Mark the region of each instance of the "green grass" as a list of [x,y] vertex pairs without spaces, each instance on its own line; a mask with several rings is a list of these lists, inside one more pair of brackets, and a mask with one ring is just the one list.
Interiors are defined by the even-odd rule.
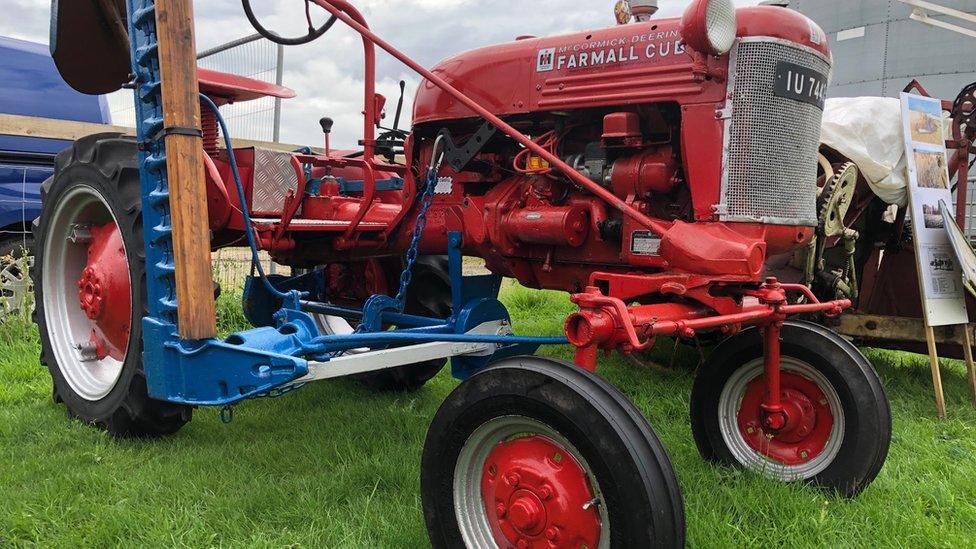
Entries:
[[[238,407],[233,423],[221,424],[214,409],[197,409],[194,420],[175,436],[158,441],[118,441],[66,417],[65,407],[52,403],[49,376],[39,365],[36,331],[25,322],[11,321],[0,329],[0,546],[113,546],[422,547],[427,545],[419,499],[419,461],[426,428],[439,403],[456,384],[446,371],[415,395],[374,395],[350,381],[317,382],[287,397],[250,402]],[[862,546],[963,547],[976,545],[976,414],[967,395],[963,369],[958,362],[945,361],[944,374],[950,420],[936,421],[928,366],[923,356],[866,350],[885,381],[894,411],[894,437],[888,462],[873,485],[854,502],[830,496],[805,486],[778,484],[745,472],[708,465],[700,460],[689,432],[688,399],[697,352],[682,349],[677,363],[688,367],[667,375],[639,368],[617,357],[601,360],[601,373],[625,391],[648,416],[670,453],[684,493],[690,545],[700,547],[759,546]],[[520,333],[560,334],[562,318],[573,308],[561,294],[506,287],[504,296]],[[230,330],[242,321],[231,295],[221,299],[222,330]],[[548,348],[542,353],[569,358],[570,349]],[[662,341],[659,357],[669,362],[671,346]]]

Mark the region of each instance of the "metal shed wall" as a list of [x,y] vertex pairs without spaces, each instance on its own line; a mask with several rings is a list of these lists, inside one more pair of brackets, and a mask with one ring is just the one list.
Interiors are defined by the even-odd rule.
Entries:
[[[909,19],[912,8],[894,0],[792,0],[791,6],[820,24],[828,36],[835,62],[829,95],[835,97],[871,95],[895,96],[915,77],[935,96],[953,99],[964,85],[976,81],[976,65],[970,52],[976,49],[976,39],[946,30],[935,28]],[[976,0],[933,0],[940,5],[976,14]]]

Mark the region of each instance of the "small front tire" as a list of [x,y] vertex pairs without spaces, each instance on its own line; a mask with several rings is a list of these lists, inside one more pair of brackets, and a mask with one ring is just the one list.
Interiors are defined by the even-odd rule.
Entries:
[[440,407],[428,432],[422,458],[421,485],[424,514],[433,547],[682,547],[685,529],[682,499],[668,455],[646,420],[627,398],[601,378],[565,362],[529,356],[504,359],[461,384]]
[[891,438],[891,418],[889,404],[879,377],[870,363],[856,347],[827,328],[807,322],[791,321],[784,324],[781,334],[781,399],[790,418],[786,427],[778,432],[767,432],[760,418],[764,388],[763,343],[759,328],[751,328],[729,338],[716,348],[696,376],[691,397],[691,420],[693,434],[702,457],[718,463],[741,467],[777,480],[804,481],[853,497],[869,485],[879,472],[886,458]]

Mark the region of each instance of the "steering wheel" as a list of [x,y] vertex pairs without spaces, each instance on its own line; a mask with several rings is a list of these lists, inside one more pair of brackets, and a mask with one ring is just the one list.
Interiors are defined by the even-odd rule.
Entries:
[[275,43],[290,46],[301,45],[309,43],[319,38],[327,32],[337,21],[337,17],[333,15],[320,27],[316,29],[311,21],[310,4],[309,0],[305,1],[306,18],[308,22],[309,33],[301,37],[291,38],[283,37],[273,31],[268,30],[259,22],[252,9],[250,0],[242,0],[243,9],[247,18],[251,24],[260,35]]

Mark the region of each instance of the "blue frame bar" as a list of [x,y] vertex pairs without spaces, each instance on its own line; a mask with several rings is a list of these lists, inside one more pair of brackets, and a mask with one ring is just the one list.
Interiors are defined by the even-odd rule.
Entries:
[[[418,327],[444,325],[444,319],[384,311],[381,315],[381,320],[385,323],[400,326],[405,326]],[[348,319],[361,319],[364,314],[362,310],[342,307],[327,304],[308,301],[300,301],[300,306],[303,311],[336,316]]]

